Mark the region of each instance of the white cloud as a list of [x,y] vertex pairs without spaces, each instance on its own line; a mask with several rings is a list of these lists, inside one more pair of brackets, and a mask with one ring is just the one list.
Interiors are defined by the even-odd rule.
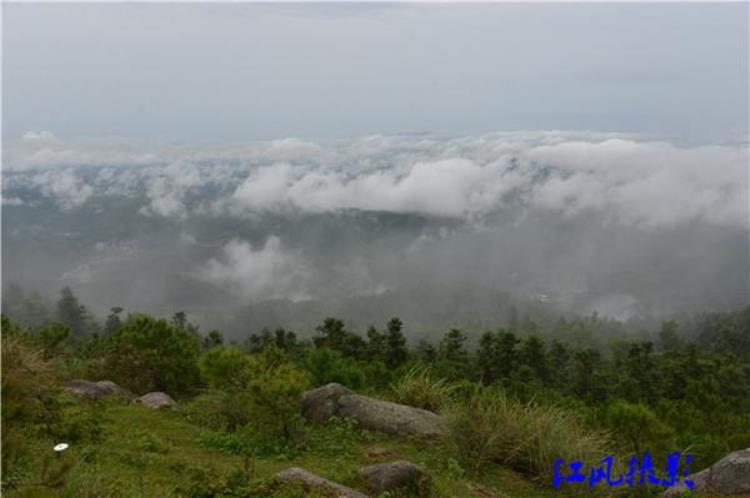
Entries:
[[21,206],[25,204],[23,200],[17,197],[3,197],[2,200],[2,205],[17,206]]
[[608,140],[601,142],[570,142],[530,149],[525,155],[529,159],[558,168],[559,173],[537,187],[531,200],[532,205],[574,214],[585,209],[592,209],[606,213],[623,222],[655,227],[698,220],[720,225],[747,226],[748,164],[748,149],[711,146],[680,148],[664,142],[638,142],[626,140]]
[[207,282],[226,287],[246,298],[261,298],[266,299],[279,297],[302,298],[307,296],[306,286],[309,272],[300,255],[283,247],[279,238],[271,235],[262,248],[256,249],[247,242],[239,240],[230,241],[223,247],[221,257],[210,260],[195,273],[198,278]]
[[48,170],[43,172],[35,174],[30,180],[31,184],[37,187],[43,195],[54,199],[59,206],[64,209],[71,209],[82,206],[94,193],[94,189],[83,181],[73,170]]
[[149,200],[149,204],[141,208],[140,212],[145,215],[155,215],[166,217],[184,218],[187,214],[184,200],[191,188],[205,184],[200,170],[192,164],[181,162],[176,162],[162,168],[150,168],[144,172],[146,189],[146,194]]
[[[508,208],[559,213],[569,217],[593,210],[610,220],[650,228],[698,221],[735,227],[748,226],[747,146],[679,146],[662,141],[648,141],[641,137],[608,133],[547,131],[503,133],[457,138],[373,136],[326,144],[289,139],[227,147],[144,146],[120,141],[74,141],[25,139],[10,146],[11,177],[3,180],[5,189],[30,183],[19,176],[25,168],[49,165],[32,183],[67,207],[81,205],[91,194],[136,196],[144,193],[149,202],[140,209],[143,214],[184,219],[193,212],[253,216],[259,213],[296,211],[317,213],[353,209],[416,213],[477,221],[489,213]],[[69,166],[108,164],[85,182],[78,171],[68,170]],[[192,191],[212,185],[212,196],[200,198],[191,208],[186,202]],[[113,165],[137,166],[122,169]]]
[[48,131],[28,131],[20,138],[24,141],[58,141],[54,134]]

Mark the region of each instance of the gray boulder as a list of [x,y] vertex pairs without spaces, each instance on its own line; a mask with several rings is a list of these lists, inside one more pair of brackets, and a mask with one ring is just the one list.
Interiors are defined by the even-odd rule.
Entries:
[[141,404],[150,408],[154,409],[167,408],[172,409],[176,408],[177,404],[168,394],[161,392],[151,392],[137,398],[131,403],[136,404]]
[[341,384],[333,383],[328,384],[308,391],[303,394],[301,403],[303,416],[311,423],[324,424],[332,417],[338,415],[338,398],[355,393]]
[[316,490],[329,493],[337,498],[368,498],[368,496],[358,491],[335,482],[331,481],[298,467],[291,467],[280,472],[275,475],[276,479],[286,482],[297,482],[302,484],[307,487],[316,489]]
[[332,416],[355,419],[364,429],[375,430],[396,435],[413,435],[431,438],[445,435],[449,432],[443,420],[433,412],[405,405],[385,401],[356,394],[339,384],[331,383],[307,392],[302,397],[302,411],[307,421],[315,423],[322,423],[326,421]]
[[366,484],[369,489],[377,493],[381,493],[398,488],[408,487],[418,492],[419,496],[428,495],[431,482],[430,476],[419,467],[413,463],[406,460],[398,460],[396,461],[371,465],[360,468],[357,474]]
[[694,487],[690,490],[684,483],[684,479],[678,484],[668,489],[665,494],[669,496],[676,496],[689,490],[695,492],[713,492],[728,495],[741,495],[750,494],[750,447],[729,454],[708,468],[684,478],[693,481]]
[[79,397],[87,399],[100,399],[109,396],[117,396],[132,397],[135,395],[128,390],[121,387],[111,381],[106,380],[93,382],[81,379],[74,379],[65,383],[64,388],[67,391]]
[[360,395],[354,394],[340,397],[338,401],[339,408],[338,415],[344,418],[352,418],[358,421],[361,427],[397,435],[414,435],[428,437],[438,437],[448,434],[447,427],[441,418],[433,412],[409,406],[376,399]]

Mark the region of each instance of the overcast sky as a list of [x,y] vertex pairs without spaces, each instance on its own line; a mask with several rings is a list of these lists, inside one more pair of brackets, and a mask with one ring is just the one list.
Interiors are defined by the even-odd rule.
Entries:
[[60,138],[114,136],[181,142],[238,142],[294,136],[317,139],[382,133],[427,132],[456,135],[523,129],[584,129],[658,134],[685,141],[732,141],[746,135],[748,127],[748,4],[563,4],[427,5],[101,4],[4,4],[3,24],[3,137],[18,137],[30,130],[48,130]]

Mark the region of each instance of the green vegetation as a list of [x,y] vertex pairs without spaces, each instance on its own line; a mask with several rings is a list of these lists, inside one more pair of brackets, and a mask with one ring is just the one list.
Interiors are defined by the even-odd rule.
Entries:
[[198,337],[183,326],[143,315],[133,315],[113,332],[100,340],[95,336],[88,355],[94,359],[91,363],[92,377],[107,378],[135,392],[163,391],[177,395],[187,393],[196,388],[200,384],[197,362],[202,347]]
[[392,385],[392,401],[432,411],[437,413],[450,402],[458,386],[449,382],[444,378],[437,378],[432,375],[429,368],[417,363]]
[[474,474],[478,474],[487,464],[501,463],[523,473],[537,477],[540,481],[549,480],[556,458],[562,458],[567,462],[576,461],[597,462],[606,455],[608,440],[604,433],[589,428],[571,411],[551,405],[544,406],[531,402],[522,403],[509,397],[502,388],[476,386],[463,403],[454,403],[446,415],[451,431],[453,443],[460,458]]
[[[688,450],[696,456],[690,470],[697,471],[732,451],[750,446],[750,310],[702,315],[685,322],[666,321],[650,340],[606,341],[607,347],[579,347],[564,339],[547,341],[530,319],[514,320],[509,327],[487,332],[474,345],[460,328],[450,328],[440,341],[408,347],[406,325],[394,316],[382,331],[373,326],[360,335],[335,318],[325,319],[309,342],[284,329],[251,334],[242,345],[227,344],[217,330],[203,335],[179,312],[169,321],[138,314],[122,318],[117,307],[100,330],[67,291],[61,298],[68,322],[45,322],[25,329],[2,317],[2,488],[8,497],[169,496],[200,497],[239,496],[301,496],[302,490],[270,479],[275,472],[296,465],[346,485],[357,486],[356,470],[363,465],[404,457],[422,466],[434,477],[432,496],[548,496],[556,458],[596,463],[605,455],[616,455],[618,469],[629,455],[650,451],[657,463],[674,450]],[[305,390],[334,381],[366,394],[440,413],[450,428],[450,437],[429,443],[362,430],[353,420],[332,419],[325,427],[309,426],[301,417],[298,400]],[[164,391],[179,400],[179,410],[157,410],[130,404],[127,399],[81,400],[64,391],[63,383],[73,378],[111,380],[135,392]],[[585,326],[595,328],[596,316],[582,321],[557,323],[558,337],[566,338]],[[624,488],[621,496],[650,496],[656,490]],[[569,486],[562,495],[597,494]],[[54,453],[53,445],[63,442],[71,447]]]

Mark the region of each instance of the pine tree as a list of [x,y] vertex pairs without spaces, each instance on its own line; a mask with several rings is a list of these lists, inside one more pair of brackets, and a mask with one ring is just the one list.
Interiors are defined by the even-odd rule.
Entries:
[[477,361],[480,379],[484,384],[490,384],[496,380],[499,376],[498,367],[498,338],[495,333],[488,331],[481,336],[479,346],[477,353]]
[[323,324],[315,328],[321,335],[313,339],[314,344],[318,348],[328,347],[342,353],[343,355],[359,359],[365,359],[367,352],[367,345],[363,339],[357,334],[347,331],[343,321],[330,317],[325,319]]
[[405,363],[408,359],[408,353],[405,336],[402,332],[403,323],[398,317],[394,317],[387,323],[387,333],[386,340],[387,350],[386,363],[390,368],[395,368]]
[[516,346],[520,341],[513,332],[500,330],[498,333],[497,344],[497,366],[500,378],[508,378],[518,369],[518,354]]
[[217,330],[212,330],[204,337],[203,342],[203,349],[211,349],[223,345],[224,341],[222,334]]
[[602,401],[606,396],[606,385],[603,373],[603,362],[600,352],[592,348],[588,348],[576,352],[573,356],[571,381],[570,379],[569,389],[573,394],[590,402],[595,401]]
[[433,365],[437,362],[438,358],[438,352],[434,345],[426,340],[422,339],[417,345],[416,350],[416,355],[419,360],[424,363],[428,365]]
[[368,360],[375,361],[384,361],[387,355],[387,351],[386,336],[378,331],[375,326],[371,325],[366,332],[367,338],[367,352]]
[[438,350],[438,354],[439,370],[447,377],[453,379],[457,379],[466,377],[468,370],[468,353],[465,347],[466,336],[459,328],[451,328],[441,341]]
[[119,314],[123,311],[123,307],[117,307],[117,306],[110,309],[111,312],[106,321],[104,326],[104,330],[105,334],[110,334],[116,332],[119,328],[121,324],[121,320]]
[[567,384],[569,377],[569,366],[570,352],[564,344],[556,340],[551,343],[549,355],[551,375],[550,382],[553,386],[561,387]]
[[546,384],[549,380],[550,376],[549,358],[548,358],[544,343],[536,336],[531,336],[522,343],[519,354],[521,362],[524,365],[533,373],[534,378]]
[[57,310],[56,317],[59,322],[69,327],[74,336],[80,336],[89,333],[92,328],[86,308],[80,304],[77,298],[69,287],[64,287],[61,292],[61,296],[57,303]]
[[664,351],[674,352],[680,350],[682,347],[682,341],[677,332],[678,328],[678,324],[673,319],[662,323],[659,335],[661,346]]

